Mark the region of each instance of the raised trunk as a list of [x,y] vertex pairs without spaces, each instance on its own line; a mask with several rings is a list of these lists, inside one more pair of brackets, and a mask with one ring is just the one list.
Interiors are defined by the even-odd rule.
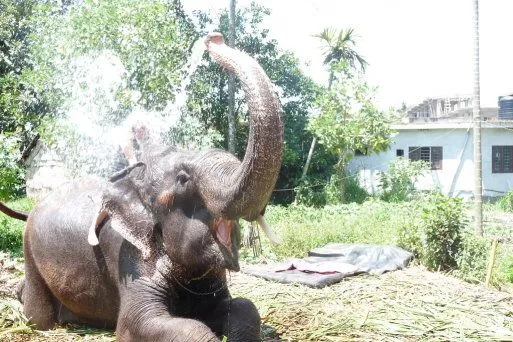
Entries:
[[281,116],[281,106],[272,84],[260,65],[252,58],[243,52],[237,51],[225,45],[222,35],[214,33],[208,36],[206,40],[207,49],[214,60],[236,76],[240,81],[245,94],[250,116],[249,120],[250,124],[248,142],[244,159],[238,166],[232,158],[205,166],[206,171],[202,178],[199,190],[206,203],[207,207],[214,213],[229,218],[235,218],[242,217],[251,221],[257,218],[267,203],[274,187],[277,179],[281,163],[283,143],[283,126]]

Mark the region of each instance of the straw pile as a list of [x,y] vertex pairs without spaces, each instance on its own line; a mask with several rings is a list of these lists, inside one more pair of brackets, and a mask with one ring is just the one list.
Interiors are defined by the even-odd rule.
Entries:
[[468,284],[439,273],[431,273],[420,267],[414,267],[401,271],[393,272],[379,276],[362,275],[349,278],[338,284],[322,289],[313,289],[298,285],[294,286],[270,282],[242,274],[233,275],[231,289],[234,295],[244,296],[255,301],[266,325],[276,330],[267,332],[266,340],[271,341],[278,335],[281,339],[289,341],[409,341],[427,340],[432,341],[459,341],[463,340],[490,341],[513,341],[513,297],[507,293],[487,289],[482,286]]
[[[230,287],[234,296],[242,296],[252,299],[258,307],[264,324],[263,333],[265,341],[457,341],[466,340],[485,341],[513,341],[513,297],[508,293],[487,289],[482,286],[468,284],[442,274],[428,272],[420,267],[412,267],[405,270],[390,273],[380,276],[361,275],[349,278],[338,284],[322,289],[313,289],[298,285],[288,285],[271,282],[241,273],[231,273],[230,278]],[[35,331],[28,326],[21,312],[21,305],[14,299],[12,294],[0,293],[0,341],[115,341],[114,335],[110,332],[74,327],[68,327],[46,332]],[[13,277],[19,279],[17,272]]]

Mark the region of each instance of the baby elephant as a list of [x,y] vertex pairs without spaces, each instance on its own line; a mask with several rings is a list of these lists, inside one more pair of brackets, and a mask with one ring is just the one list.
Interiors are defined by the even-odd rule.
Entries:
[[228,341],[260,341],[260,317],[254,304],[247,299],[231,298],[227,285],[226,271],[239,271],[238,257],[239,235],[238,219],[263,221],[261,215],[274,187],[280,167],[283,141],[281,107],[270,80],[256,61],[248,55],[225,46],[222,35],[215,33],[206,37],[205,43],[212,58],[239,79],[245,92],[250,114],[250,132],[245,156],[242,162],[227,152],[216,149],[197,151],[177,151],[146,143],[144,139],[137,141],[139,152],[134,164],[113,176],[107,181],[81,180],[55,191],[37,205],[30,214],[10,212],[1,205],[0,210],[27,221],[24,240],[25,278],[21,296],[26,316],[40,329],[50,329],[57,323],[73,322],[103,328],[115,328],[118,341],[218,341],[225,336]]

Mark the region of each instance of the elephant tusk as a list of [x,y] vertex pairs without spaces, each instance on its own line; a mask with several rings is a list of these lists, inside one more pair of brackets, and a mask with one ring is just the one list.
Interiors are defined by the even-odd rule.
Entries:
[[88,243],[92,246],[97,246],[99,243],[97,230],[107,216],[107,212],[102,209],[100,209],[96,216],[94,218],[89,228],[88,239]]
[[96,231],[95,233],[96,228],[94,222],[90,227],[89,229],[88,240],[89,245],[94,246],[98,245],[99,243],[98,237],[96,235]]
[[277,245],[277,244],[281,244],[281,240],[275,235],[271,228],[268,224],[263,215],[259,215],[256,221],[257,221],[258,225],[260,226],[271,243]]

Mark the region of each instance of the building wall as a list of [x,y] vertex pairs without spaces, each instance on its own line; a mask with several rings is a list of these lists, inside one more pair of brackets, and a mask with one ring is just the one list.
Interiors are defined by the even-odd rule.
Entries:
[[49,192],[59,186],[69,181],[70,177],[64,166],[62,160],[55,152],[48,149],[40,139],[25,162],[27,166],[26,177],[26,188],[27,196],[31,198],[38,199],[43,197]]
[[483,166],[483,188],[486,189],[485,195],[496,196],[513,189],[513,173],[496,173],[492,174],[492,145],[513,145],[513,130],[502,128],[485,129],[482,139]]
[[[462,128],[448,128],[444,129],[431,129],[399,130],[389,151],[369,156],[356,156],[349,164],[348,171],[353,174],[357,174],[361,185],[371,192],[379,192],[379,173],[388,169],[388,165],[396,156],[396,149],[404,149],[404,155],[408,158],[408,149],[412,146],[443,146],[443,163],[442,170],[431,170],[427,172],[416,181],[416,188],[423,190],[439,188],[444,194],[467,198],[472,196],[474,184],[472,129]],[[483,187],[485,196],[496,196],[513,189],[513,174],[509,173],[499,174],[492,174],[492,145],[513,145],[513,131],[502,128],[485,128],[482,132],[483,174]]]

